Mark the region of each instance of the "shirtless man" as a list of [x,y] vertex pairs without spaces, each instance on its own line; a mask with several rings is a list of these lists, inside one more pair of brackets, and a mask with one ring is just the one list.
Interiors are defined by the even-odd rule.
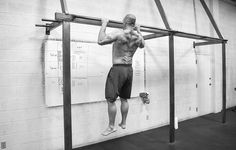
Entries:
[[136,20],[136,16],[129,14],[124,17],[123,22],[123,29],[106,35],[106,28],[109,21],[106,19],[102,19],[102,25],[98,37],[98,45],[104,45],[113,43],[112,54],[112,61],[113,65],[111,68],[107,77],[105,91],[105,96],[107,100],[108,108],[109,123],[108,128],[101,134],[105,136],[116,131],[115,125],[115,119],[117,110],[115,102],[119,95],[121,102],[121,108],[120,106],[121,111],[122,119],[119,125],[122,129],[126,129],[126,118],[128,113],[129,105],[127,99],[129,99],[131,94],[132,82],[133,75],[132,62],[132,58],[138,47],[143,49],[144,45],[144,40],[142,36],[140,31],[140,27],[135,24]]

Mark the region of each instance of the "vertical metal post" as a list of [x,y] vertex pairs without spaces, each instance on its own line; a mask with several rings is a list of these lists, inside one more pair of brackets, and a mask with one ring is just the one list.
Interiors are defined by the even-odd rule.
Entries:
[[222,85],[223,83],[222,90],[222,123],[225,123],[226,121],[226,46],[224,41],[222,44]]
[[170,116],[169,133],[169,142],[172,143],[175,141],[175,130],[174,126],[175,116],[175,82],[174,77],[175,79],[174,70],[174,36],[172,32],[169,36],[169,88],[170,102],[169,106],[170,112]]
[[62,31],[63,33],[63,45],[62,43],[63,49],[63,99],[64,123],[64,146],[65,150],[72,150],[72,134],[71,115],[71,79],[70,54],[70,22],[63,21]]

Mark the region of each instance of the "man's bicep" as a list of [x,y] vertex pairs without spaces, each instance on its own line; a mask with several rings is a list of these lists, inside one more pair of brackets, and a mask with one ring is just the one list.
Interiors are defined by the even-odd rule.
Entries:
[[99,39],[99,44],[102,45],[109,44],[117,40],[118,33],[117,32],[114,32],[107,34],[101,39]]
[[106,42],[114,42],[117,38],[117,33],[109,33],[111,34],[107,34],[105,38]]

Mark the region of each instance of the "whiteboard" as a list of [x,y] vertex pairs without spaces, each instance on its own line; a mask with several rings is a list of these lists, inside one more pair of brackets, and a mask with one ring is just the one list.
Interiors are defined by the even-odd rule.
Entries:
[[[101,46],[96,43],[86,42],[77,42],[73,41],[71,44],[71,103],[74,104],[94,102],[101,101],[105,101],[105,84],[107,75],[112,65],[112,45]],[[63,87],[62,68],[63,70],[62,61],[62,41],[48,40],[45,43],[45,57],[44,61],[45,65],[45,101],[47,106],[59,106],[63,104]],[[144,49],[138,49],[135,54],[133,58],[133,83],[131,97],[137,97],[140,92],[144,90]]]

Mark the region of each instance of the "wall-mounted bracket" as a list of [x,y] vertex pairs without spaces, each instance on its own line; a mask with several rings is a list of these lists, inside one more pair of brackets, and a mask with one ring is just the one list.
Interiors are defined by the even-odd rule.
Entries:
[[197,47],[198,46],[203,46],[207,45],[220,44],[225,43],[228,41],[226,40],[222,40],[224,41],[219,41],[205,42],[193,42],[193,48]]

